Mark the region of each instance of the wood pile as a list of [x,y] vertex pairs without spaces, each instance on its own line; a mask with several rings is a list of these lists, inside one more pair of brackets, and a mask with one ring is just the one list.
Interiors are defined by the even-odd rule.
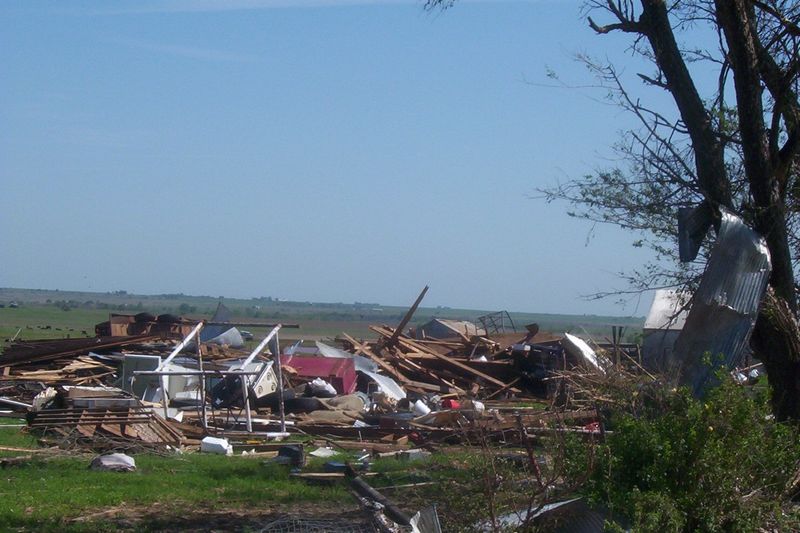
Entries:
[[[497,343],[484,337],[452,340],[419,340],[411,338],[386,325],[369,327],[378,335],[378,340],[373,342],[360,341],[347,334],[342,334],[341,338],[345,346],[353,353],[367,357],[377,363],[380,368],[408,391],[450,393],[490,398],[503,393],[518,395],[525,393],[518,385],[519,376],[509,352]],[[493,360],[478,360],[470,357],[475,351],[476,343],[493,352]]]
[[76,437],[80,440],[92,443],[99,440],[112,442],[117,441],[136,441],[144,444],[180,446],[184,436],[169,423],[154,413],[152,409],[147,407],[111,408],[79,408],[71,407],[63,409],[50,409],[29,413],[28,424],[31,430],[44,436],[55,437]]
[[23,365],[28,366],[71,357],[83,354],[87,354],[91,351],[105,350],[141,344],[154,341],[161,338],[157,336],[143,335],[142,336],[102,337],[66,339],[52,339],[19,341],[5,348],[0,358],[0,368]]
[[33,370],[11,370],[2,378],[7,380],[41,382],[51,384],[87,385],[103,385],[102,379],[115,375],[116,368],[100,362],[87,356],[80,356],[73,360],[54,360],[49,368]]

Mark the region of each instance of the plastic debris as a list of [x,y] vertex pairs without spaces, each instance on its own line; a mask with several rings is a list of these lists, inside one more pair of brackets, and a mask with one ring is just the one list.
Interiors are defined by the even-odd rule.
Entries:
[[228,455],[233,455],[233,446],[229,443],[227,439],[207,436],[209,437],[202,438],[200,450],[201,452]]
[[336,455],[335,451],[328,447],[321,447],[309,453],[311,456],[323,458],[327,458]]
[[125,472],[136,471],[135,459],[123,453],[112,453],[95,457],[91,462],[89,468],[92,470],[106,471]]

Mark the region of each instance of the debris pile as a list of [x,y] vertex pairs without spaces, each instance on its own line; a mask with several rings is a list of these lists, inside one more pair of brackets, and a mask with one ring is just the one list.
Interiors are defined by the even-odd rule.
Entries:
[[[241,336],[222,303],[211,321],[198,323],[169,315],[111,315],[108,321],[96,325],[94,338],[12,342],[0,357],[0,401],[5,407],[26,412],[29,429],[51,444],[80,445],[103,451],[136,447],[197,446],[207,437],[283,439],[295,432],[372,447],[383,454],[422,445],[467,443],[478,434],[507,442],[521,442],[556,419],[530,404],[556,401],[558,388],[553,379],[557,372],[577,365],[599,373],[613,363],[576,337],[551,335],[530,324],[524,333],[516,333],[512,322],[501,314],[483,316],[480,327],[468,322],[441,321],[445,335],[430,336],[437,328],[406,328],[425,291],[397,326],[371,325],[374,338],[365,341],[344,333],[331,343],[279,345],[277,324],[250,353],[224,343],[227,338],[239,347]],[[563,410],[556,415],[559,421],[569,420],[578,431],[597,418],[592,410]]]
[[[25,413],[27,429],[51,447],[92,449],[102,453],[147,450],[190,450],[227,455],[257,455],[300,469],[308,456],[329,459],[323,472],[294,472],[308,482],[347,481],[368,507],[392,524],[415,528],[420,521],[436,522],[435,512],[410,516],[367,484],[371,457],[421,458],[437,450],[494,443],[516,452],[538,469],[531,442],[565,433],[597,440],[606,436],[598,406],[610,398],[597,399],[589,390],[614,390],[596,386],[630,374],[649,376],[638,345],[622,343],[622,328],[614,325],[611,339],[599,344],[568,333],[557,335],[544,332],[534,323],[518,333],[506,312],[482,316],[479,324],[443,320],[417,328],[407,327],[427,288],[397,325],[372,324],[372,339],[363,339],[344,333],[328,343],[280,343],[279,332],[289,326],[277,324],[249,352],[236,324],[221,304],[211,321],[189,321],[175,316],[115,315],[95,328],[96,338],[14,341],[0,356],[0,407],[6,414]],[[281,442],[294,435],[301,435],[317,449],[309,453],[302,444]],[[359,459],[351,464],[331,459],[343,453]],[[126,470],[134,467],[123,463],[96,466]],[[745,381],[753,370],[749,367],[739,372]]]
[[144,406],[135,398],[129,396],[119,389],[107,387],[79,387],[65,386],[58,392],[52,388],[48,388],[35,398],[34,404],[26,416],[29,429],[39,435],[42,441],[58,445],[85,445],[94,449],[160,448],[164,446],[180,446],[185,439],[181,432],[159,416],[151,407]]

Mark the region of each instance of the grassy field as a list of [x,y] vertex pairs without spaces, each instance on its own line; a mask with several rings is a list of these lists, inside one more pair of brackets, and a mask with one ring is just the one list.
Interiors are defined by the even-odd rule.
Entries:
[[[130,473],[100,472],[89,470],[90,456],[43,458],[35,458],[4,470],[5,483],[0,486],[0,530],[22,527],[39,530],[97,530],[107,521],[101,516],[89,523],[75,519],[100,511],[129,507],[144,509],[156,503],[161,504],[161,519],[166,521],[169,515],[180,515],[195,510],[244,510],[250,508],[271,508],[274,512],[292,506],[313,503],[319,505],[320,511],[333,510],[353,501],[343,486],[317,486],[290,479],[288,468],[275,464],[266,464],[264,460],[239,456],[231,457],[195,453],[176,457],[164,457],[153,455],[136,455],[137,471]],[[108,523],[109,531],[115,526]]]
[[[344,480],[315,484],[292,477],[290,468],[258,456],[226,456],[196,453],[174,455],[134,454],[137,470],[129,473],[100,472],[87,469],[94,455],[78,451],[65,452],[39,448],[35,439],[17,429],[0,429],[0,448],[5,458],[14,457],[16,462],[3,466],[3,481],[0,485],[0,531],[88,532],[93,531],[256,531],[277,517],[334,518],[360,522],[364,517]],[[436,503],[444,531],[453,531],[487,518],[484,497],[486,476],[502,465],[490,465],[485,451],[477,450],[436,453],[426,458],[409,460],[387,458],[371,460],[369,483],[411,514]],[[302,471],[321,472],[326,461],[355,461],[362,452],[355,450],[329,459],[311,458]],[[502,476],[517,475],[509,467],[503,467]],[[307,452],[315,447],[308,442]],[[524,499],[524,493],[512,492]]]
[[[209,530],[257,530],[258,526],[281,515],[320,517],[360,517],[357,504],[350,494],[344,482],[320,485],[292,478],[289,467],[275,464],[263,457],[234,455],[230,457],[197,453],[164,456],[149,454],[135,454],[137,471],[129,473],[100,472],[87,469],[93,455],[76,451],[68,452],[40,448],[35,438],[8,424],[19,424],[19,419],[0,419],[0,458],[17,458],[12,464],[3,465],[3,481],[0,485],[0,530],[70,532],[132,530],[136,531]],[[414,462],[387,459],[375,461],[372,470],[378,474],[370,482],[378,488],[421,480],[440,479],[450,474],[440,468],[438,474],[430,475],[431,460]],[[321,472],[325,460],[313,458],[304,470]],[[411,507],[425,503],[412,495],[409,500]],[[334,456],[335,460],[354,460],[354,456]],[[425,498],[437,493],[432,486]]]
[[[170,295],[138,295],[123,293],[98,293],[0,288],[0,325],[0,339],[10,338],[19,330],[22,339],[74,337],[93,334],[94,325],[108,319],[109,313],[133,313],[145,311],[155,314],[172,313],[192,318],[210,318],[220,299],[208,296]],[[226,298],[223,303],[233,312],[236,321],[270,323],[279,322],[300,324],[300,330],[284,330],[282,336],[285,340],[300,339],[316,340],[335,337],[343,331],[360,338],[374,338],[368,326],[374,324],[398,324],[408,308],[370,303],[333,303],[280,301],[269,298],[240,299]],[[522,331],[525,324],[538,323],[543,331],[585,333],[598,336],[610,336],[610,324],[628,326],[628,339],[632,340],[641,330],[644,318],[512,312],[511,317],[518,330]],[[473,320],[491,311],[460,309],[419,307],[410,325],[420,325],[434,317]],[[247,328],[255,334],[265,333],[267,328]],[[11,301],[20,304],[17,308],[7,307]]]

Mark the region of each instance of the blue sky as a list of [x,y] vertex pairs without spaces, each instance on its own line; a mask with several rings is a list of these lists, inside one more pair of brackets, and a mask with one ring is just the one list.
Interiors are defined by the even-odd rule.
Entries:
[[615,273],[646,261],[647,253],[630,247],[635,235],[569,218],[566,206],[531,199],[535,189],[606,166],[617,132],[633,124],[621,111],[598,102],[593,91],[546,87],[548,67],[572,83],[592,81],[572,56],[583,51],[627,64],[625,36],[594,36],[573,1],[462,2],[446,12],[428,13],[415,1],[178,0],[157,2],[3,2],[0,7],[0,175],[3,186],[0,237],[3,253],[0,286],[83,290],[277,297],[301,300],[408,304],[425,284],[432,286],[424,304],[537,312],[643,315],[648,304],[617,306],[614,301],[586,302],[581,295],[622,285]]

